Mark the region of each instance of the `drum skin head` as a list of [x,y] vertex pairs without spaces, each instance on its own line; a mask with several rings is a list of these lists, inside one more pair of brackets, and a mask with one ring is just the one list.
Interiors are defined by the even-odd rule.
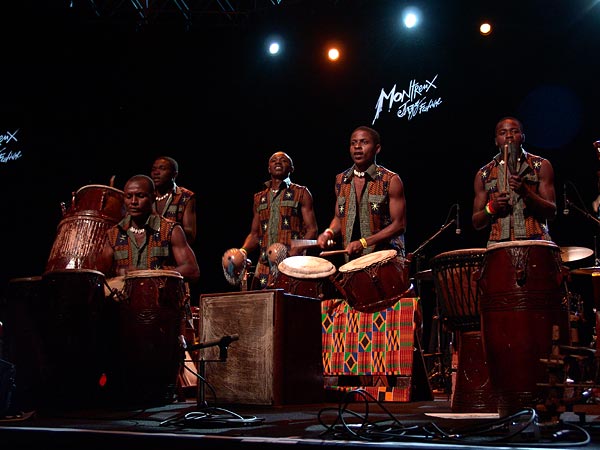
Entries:
[[183,277],[179,272],[172,270],[153,269],[149,270],[137,270],[128,272],[124,277],[125,280],[133,278],[139,278],[158,277],[162,276],[173,277],[182,279]]
[[392,249],[388,250],[384,250],[373,252],[358,258],[347,263],[340,267],[339,270],[341,272],[351,272],[363,269],[372,265],[376,263],[382,263],[388,261],[393,258],[397,256],[397,251]]
[[291,277],[307,279],[328,277],[336,272],[335,266],[329,261],[323,258],[311,256],[294,256],[284,259],[278,266],[278,270],[283,273]]

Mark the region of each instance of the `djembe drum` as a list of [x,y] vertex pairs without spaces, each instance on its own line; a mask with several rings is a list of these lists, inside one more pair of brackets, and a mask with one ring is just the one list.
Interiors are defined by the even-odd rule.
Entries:
[[122,402],[131,405],[158,405],[172,402],[175,395],[180,366],[183,361],[184,351],[181,340],[185,335],[186,307],[189,297],[183,278],[180,273],[172,270],[137,270],[126,273],[122,294],[114,296],[118,299],[117,309],[118,335],[117,342],[116,391],[120,396]]
[[489,245],[486,250],[479,281],[481,304],[481,324],[483,344],[493,389],[498,399],[498,411],[501,417],[516,413],[526,407],[533,407],[543,399],[543,389],[537,384],[550,382],[548,368],[541,360],[550,358],[560,345],[570,345],[569,310],[559,247],[553,242],[545,240],[524,240],[498,243]]
[[451,410],[458,413],[481,412],[497,412],[497,401],[493,392],[488,369],[484,354],[480,326],[479,296],[477,278],[485,253],[485,248],[471,248],[445,252],[437,255],[430,262],[436,294],[440,303],[440,313],[448,329],[456,333],[458,361],[456,371],[456,379],[452,395]]
[[65,213],[57,228],[57,233],[46,266],[46,271],[51,271],[65,269],[96,269],[96,261],[102,250],[106,231],[121,220],[125,216],[124,197],[124,192],[111,186],[95,185],[87,185],[74,192],[70,208]]
[[297,295],[322,299],[340,298],[332,281],[332,278],[336,271],[335,267],[330,261],[319,257],[298,255],[286,258],[279,263],[277,275],[274,284],[275,288],[283,288],[286,292]]
[[362,312],[377,312],[395,304],[400,298],[412,296],[413,288],[409,278],[409,261],[397,255],[397,251],[392,249],[373,252],[360,257],[341,266],[338,270],[338,274],[334,280],[336,286],[348,303],[355,309]]

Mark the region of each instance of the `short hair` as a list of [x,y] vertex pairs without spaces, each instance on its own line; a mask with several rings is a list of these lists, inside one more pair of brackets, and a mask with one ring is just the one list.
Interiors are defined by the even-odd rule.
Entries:
[[360,126],[356,128],[355,128],[352,134],[357,131],[364,131],[370,134],[371,137],[373,141],[376,145],[381,143],[380,134],[374,129],[370,127],[366,126]]
[[275,155],[279,153],[280,153],[284,155],[289,159],[291,168],[294,169],[294,165],[293,160],[290,155],[283,151],[275,151],[277,152],[273,153],[269,159],[269,161]]
[[174,158],[167,156],[160,156],[155,158],[155,161],[162,159],[168,161],[171,166],[171,167],[174,172],[178,172],[178,163]]
[[148,192],[152,195],[155,191],[155,184],[153,180],[148,176],[144,174],[138,174],[133,176],[126,182],[125,186],[131,182],[145,182],[147,186],[150,190]]
[[496,124],[494,128],[494,133],[496,133],[497,127],[500,123],[507,120],[511,120],[517,122],[519,126],[521,132],[523,132],[523,124],[520,120],[513,116],[504,116],[496,122]]

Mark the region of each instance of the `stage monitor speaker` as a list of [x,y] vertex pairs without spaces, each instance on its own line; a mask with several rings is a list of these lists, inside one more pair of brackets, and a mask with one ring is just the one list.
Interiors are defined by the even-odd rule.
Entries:
[[[219,348],[214,346],[201,350],[200,358],[204,360],[206,380],[215,389],[216,403],[271,405],[323,402],[325,396],[321,347],[321,301],[315,298],[299,296],[286,293],[281,289],[272,290],[249,291],[215,294],[203,294],[200,298],[200,342],[209,342],[227,336],[238,335],[239,339],[230,344],[225,361],[219,361]],[[206,401],[211,402],[211,389],[205,389]]]

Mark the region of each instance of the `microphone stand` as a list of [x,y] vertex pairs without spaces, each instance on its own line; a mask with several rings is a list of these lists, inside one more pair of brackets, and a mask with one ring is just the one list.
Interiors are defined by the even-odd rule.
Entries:
[[[446,393],[450,394],[451,385],[448,368],[445,363],[444,356],[441,350],[440,310],[438,297],[436,294],[435,299],[435,307],[434,316],[436,321],[435,326],[435,349],[427,356],[435,356],[436,360],[430,372],[428,369],[428,379],[430,380],[435,377],[441,377],[441,383]],[[414,252],[406,256],[410,259],[420,254],[426,246],[436,238],[449,227],[456,223],[456,219],[452,219],[440,228],[440,229],[421,244]],[[417,290],[420,296],[420,280],[417,280]],[[418,273],[419,270],[419,259],[417,256],[416,269]],[[432,329],[429,336],[433,335],[433,329],[434,325],[432,323]]]
[[[580,213],[585,217],[593,221],[600,226],[600,219],[592,215],[588,212],[582,209],[570,201],[565,197],[565,208],[567,209],[571,207]],[[600,260],[598,259],[596,237],[594,237],[594,263],[597,267],[600,263]]]
[[215,395],[214,390],[206,380],[205,375],[206,375],[205,368],[206,362],[225,362],[227,358],[227,351],[230,343],[239,339],[239,335],[224,336],[220,339],[183,347],[183,358],[185,358],[185,351],[191,352],[197,350],[217,346],[219,347],[219,358],[214,360],[207,360],[202,357],[199,361],[199,372],[195,372],[184,365],[184,368],[192,372],[198,379],[197,406],[200,410],[189,412],[176,414],[176,415],[161,422],[159,426],[172,425],[187,425],[198,423],[216,425],[245,425],[264,421],[264,418],[260,418],[253,416],[242,416],[227,409],[216,407],[209,407],[205,397],[205,392],[204,385],[207,383]]

